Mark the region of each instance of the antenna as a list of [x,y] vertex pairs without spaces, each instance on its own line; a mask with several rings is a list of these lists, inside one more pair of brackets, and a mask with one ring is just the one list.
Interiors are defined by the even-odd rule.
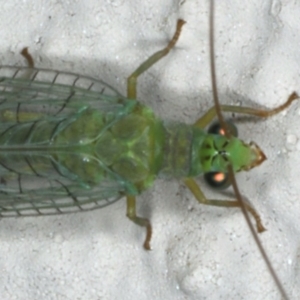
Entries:
[[[230,164],[228,167],[228,172],[235,194],[252,235],[259,250],[276,285],[279,291],[284,299],[289,299],[285,290],[274,269],[266,252],[263,247],[261,242],[251,222],[246,208],[241,195],[238,188],[233,169]],[[230,139],[231,135],[224,120],[219,100],[217,88],[217,81],[215,63],[214,35],[214,0],[211,0],[210,3],[209,28],[210,62],[213,98],[216,112],[221,126],[225,131],[225,136]]]

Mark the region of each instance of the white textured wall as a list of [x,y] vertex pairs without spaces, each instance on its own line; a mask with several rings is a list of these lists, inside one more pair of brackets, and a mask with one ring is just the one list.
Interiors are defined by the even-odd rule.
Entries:
[[[154,187],[138,198],[139,215],[150,217],[153,227],[152,252],[143,251],[144,230],[131,223],[125,216],[125,200],[103,210],[59,217],[0,220],[0,299],[157,299],[281,299],[258,252],[240,211],[200,206],[190,193],[177,181],[158,181]],[[0,42],[1,63],[25,65],[18,53],[24,46],[28,46],[38,66],[73,71],[102,79],[124,94],[126,90],[126,77],[151,54],[166,45],[174,31],[176,20],[180,17],[187,21],[175,51],[139,79],[138,98],[151,107],[162,117],[193,123],[211,103],[211,87],[208,64],[208,1],[150,0],[87,0],[83,1],[11,0],[2,3],[0,13]],[[274,107],[284,102],[293,90],[300,92],[300,1],[270,1],[250,0],[246,1],[217,1],[216,32],[217,70],[222,103],[239,103],[243,105]],[[248,197],[259,211],[268,230],[260,237],[291,299],[300,299],[299,237],[300,195],[299,175],[300,157],[300,103],[295,103],[289,110],[269,120],[243,123],[239,134],[247,141],[254,140],[264,149],[268,159],[262,166],[238,177],[241,192]],[[213,197],[220,197],[216,192]]]

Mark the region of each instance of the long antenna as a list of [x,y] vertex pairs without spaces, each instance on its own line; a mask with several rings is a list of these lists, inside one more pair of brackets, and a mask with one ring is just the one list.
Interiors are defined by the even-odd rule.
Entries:
[[[251,222],[246,208],[241,195],[238,188],[233,169],[230,164],[228,167],[228,173],[230,177],[231,181],[237,200],[239,203],[244,216],[252,235],[259,250],[276,285],[281,295],[285,299],[289,299],[285,290],[274,269],[266,252],[263,247],[259,238]],[[213,98],[216,112],[221,126],[225,131],[225,135],[227,138],[231,138],[230,132],[228,130],[222,113],[218,95],[217,86],[217,82],[215,64],[214,36],[214,0],[210,0],[209,33],[210,57],[210,63],[212,86]]]

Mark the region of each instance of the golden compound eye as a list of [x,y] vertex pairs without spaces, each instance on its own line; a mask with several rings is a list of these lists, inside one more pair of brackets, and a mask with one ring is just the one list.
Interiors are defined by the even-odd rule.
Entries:
[[204,178],[206,182],[210,187],[214,189],[221,190],[228,188],[231,184],[229,177],[227,173],[217,172],[210,172],[204,174]]
[[[226,135],[224,130],[221,126],[219,122],[214,122],[209,128],[207,132],[210,134]],[[230,121],[226,121],[226,125],[228,130],[229,130],[231,135],[237,137],[238,135],[238,130],[236,126],[231,122]]]

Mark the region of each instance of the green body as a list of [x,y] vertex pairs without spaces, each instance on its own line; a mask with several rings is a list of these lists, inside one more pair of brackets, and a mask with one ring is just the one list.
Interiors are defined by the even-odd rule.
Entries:
[[[203,173],[213,171],[221,171],[226,172],[226,164],[217,157],[213,164],[213,158],[217,151],[216,147],[223,147],[222,151],[227,151],[228,155],[235,155],[234,151],[239,151],[240,144],[239,140],[235,139],[229,143],[224,136],[207,134],[202,130],[192,126],[180,123],[164,122],[155,116],[151,109],[131,100],[122,100],[125,102],[122,111],[112,114],[95,110],[88,107],[83,107],[74,114],[63,120],[51,120],[43,119],[16,125],[2,134],[0,138],[1,149],[0,160],[5,162],[7,168],[15,169],[17,165],[19,173],[29,175],[58,173],[76,182],[84,188],[89,188],[95,185],[99,185],[103,180],[120,181],[124,187],[126,194],[135,195],[152,185],[153,181],[158,177],[169,178],[176,178],[195,177]],[[226,143],[227,147],[222,146]]]
[[[130,100],[123,97],[102,82],[92,81],[88,78],[45,70],[36,70],[35,81],[12,78],[0,78],[0,174],[3,182],[0,186],[0,216],[23,215],[24,210],[37,215],[67,212],[74,207],[78,210],[94,209],[107,205],[124,196],[134,196],[151,186],[156,178],[182,178],[195,177],[205,172],[216,171],[226,172],[228,163],[232,164],[235,171],[248,167],[253,159],[253,149],[239,140],[233,137],[228,140],[224,136],[207,134],[196,126],[163,121],[156,117],[151,109],[134,100]],[[10,67],[6,70],[19,74],[23,70]],[[39,75],[50,78],[48,82],[38,81]],[[64,81],[73,81],[73,85],[64,85]],[[81,86],[87,84],[87,88],[75,87],[75,83]],[[96,92],[90,89],[98,85]]]

